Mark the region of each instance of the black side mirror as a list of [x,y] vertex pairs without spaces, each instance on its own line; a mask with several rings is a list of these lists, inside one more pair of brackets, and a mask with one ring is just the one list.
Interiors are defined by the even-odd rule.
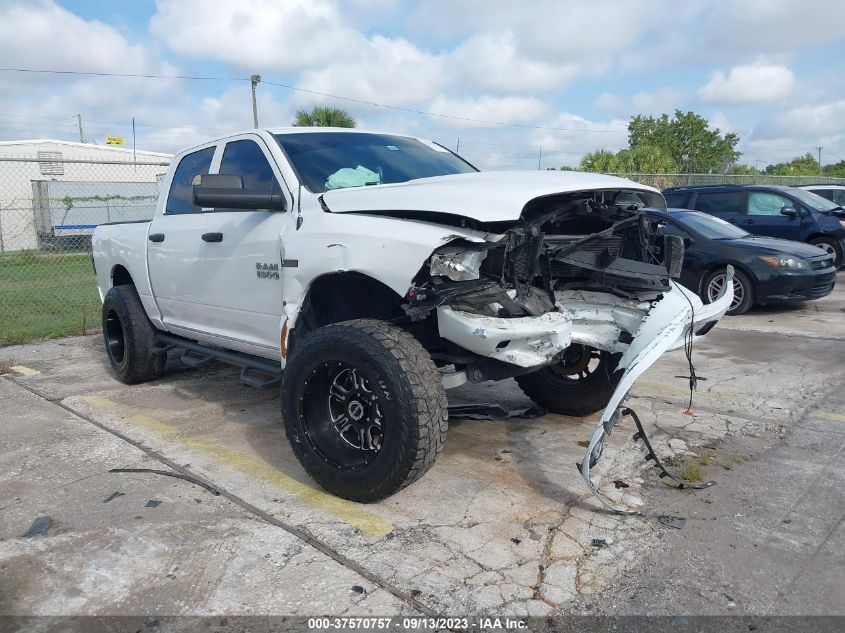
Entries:
[[798,211],[793,207],[786,206],[781,208],[780,213],[784,215],[794,219],[798,215]]
[[242,177],[238,175],[218,174],[208,174],[195,177],[193,183],[193,201],[196,206],[207,208],[284,211],[286,207],[285,197],[280,193],[273,193],[262,190],[244,189]]
[[668,235],[664,237],[664,263],[670,277],[675,278],[680,277],[682,269],[685,252],[685,241],[682,236]]

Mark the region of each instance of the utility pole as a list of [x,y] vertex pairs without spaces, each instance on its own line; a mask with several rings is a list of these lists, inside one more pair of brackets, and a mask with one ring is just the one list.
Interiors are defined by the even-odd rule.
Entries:
[[821,152],[823,148],[822,146],[817,146],[816,148],[818,151],[818,160],[820,167],[821,165]]
[[255,128],[259,128],[257,107],[256,98],[256,88],[257,84],[261,81],[261,77],[257,74],[253,74],[250,79],[251,81],[252,103],[254,126]]
[[456,150],[456,154],[459,154],[460,150],[460,139],[458,136],[457,141]]
[[[137,162],[136,153],[136,143],[135,122],[134,117],[132,117],[132,126],[133,148],[133,162]],[[137,169],[137,165],[136,164],[135,169]]]
[[538,170],[542,169],[541,168],[542,151],[542,147],[540,145],[538,148]]
[[81,143],[85,142],[83,134],[83,128],[82,123],[81,114],[77,114],[78,123],[79,139]]

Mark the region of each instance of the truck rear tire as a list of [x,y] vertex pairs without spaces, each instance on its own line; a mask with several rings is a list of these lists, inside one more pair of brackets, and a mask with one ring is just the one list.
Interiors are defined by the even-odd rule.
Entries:
[[288,361],[282,380],[282,408],[286,432],[294,453],[306,471],[326,490],[345,499],[361,502],[372,502],[385,498],[418,479],[431,467],[444,442],[448,426],[447,402],[440,376],[430,356],[415,338],[401,329],[378,320],[360,319],[325,326],[307,335],[296,347]]
[[621,355],[595,349],[584,345],[574,344],[567,349],[563,360],[557,364],[545,367],[533,373],[517,376],[515,380],[524,393],[540,406],[554,413],[577,417],[587,416],[605,408],[621,377],[621,373],[616,373],[616,367]]
[[163,374],[167,355],[154,353],[155,343],[155,330],[145,312],[135,287],[131,285],[114,286],[106,293],[102,310],[102,330],[107,354],[113,371],[120,381],[127,384],[136,384],[160,378]]

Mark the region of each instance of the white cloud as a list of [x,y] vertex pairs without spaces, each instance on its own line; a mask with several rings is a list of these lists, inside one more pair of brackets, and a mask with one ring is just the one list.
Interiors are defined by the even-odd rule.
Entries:
[[49,0],[8,2],[0,6],[0,56],[4,66],[40,68],[65,68],[82,71],[143,73],[159,66],[156,58],[145,47],[131,43],[115,28],[96,20],[84,20]]
[[[399,105],[424,101],[436,95],[445,82],[442,58],[421,50],[406,40],[376,36],[368,40],[362,40],[358,46],[342,55],[338,55],[336,60],[321,68],[303,71],[298,87],[309,90],[391,105]],[[316,95],[298,94],[294,100],[310,103],[321,100]]]
[[259,69],[296,69],[326,62],[347,54],[364,40],[360,33],[346,26],[339,12],[333,3],[326,0],[239,0],[235,2],[222,2],[203,0],[158,0],[156,13],[150,21],[151,32],[165,41],[172,50],[188,56],[218,60],[240,68]]
[[845,3],[835,0],[745,0],[740,3],[733,0],[723,0],[717,3],[709,2],[699,6],[707,8],[696,20],[700,39],[696,48],[706,54],[720,56],[752,53],[758,55],[762,54],[783,55],[809,45],[814,46],[839,39],[845,36]]
[[541,100],[533,97],[497,97],[485,95],[477,98],[455,99],[443,96],[439,96],[432,101],[428,110],[434,113],[474,119],[474,121],[451,118],[443,118],[442,123],[451,127],[459,128],[476,127],[491,127],[498,123],[517,123],[522,124],[531,123],[547,113],[550,107]]
[[828,136],[833,136],[845,133],[845,99],[836,100],[809,106],[802,106],[794,108],[775,114],[756,128],[753,135],[757,138],[803,137],[813,141]]
[[533,143],[541,147],[543,152],[543,166],[576,166],[585,153],[599,149],[606,149],[614,152],[627,146],[627,120],[616,118],[605,121],[593,121],[569,112],[561,112],[546,125],[561,129],[557,130],[537,130],[531,134]]
[[481,33],[466,40],[449,55],[448,64],[451,70],[460,80],[487,90],[513,93],[536,92],[547,92],[563,88],[566,82],[576,74],[578,67],[575,63],[563,63],[557,64],[534,60],[523,56],[519,52],[513,31]]
[[663,88],[652,92],[639,92],[629,97],[624,97],[615,93],[607,92],[603,93],[596,98],[594,105],[599,108],[607,111],[625,115],[671,113],[676,109],[683,107],[687,100],[685,95],[679,91],[671,88]]
[[791,70],[783,65],[766,64],[761,62],[748,65],[736,66],[730,69],[727,74],[722,71],[714,71],[708,83],[698,89],[698,97],[704,102],[731,103],[740,103],[775,100],[787,96],[794,86],[795,78]]

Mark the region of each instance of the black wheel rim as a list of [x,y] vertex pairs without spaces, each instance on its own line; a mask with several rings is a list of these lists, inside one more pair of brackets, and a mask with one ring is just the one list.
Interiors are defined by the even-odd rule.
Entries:
[[326,361],[315,368],[305,382],[300,400],[300,411],[302,427],[307,440],[318,455],[329,464],[341,470],[357,469],[369,465],[378,455],[384,442],[384,404],[381,397],[373,387],[373,379],[357,368],[343,361]]
[[567,348],[561,361],[551,367],[552,372],[561,380],[574,383],[586,380],[600,369],[603,360],[603,356],[600,350],[579,344],[575,344]]
[[125,336],[121,322],[115,310],[111,309],[106,314],[104,331],[107,350],[113,362],[119,365],[123,363],[125,356]]

